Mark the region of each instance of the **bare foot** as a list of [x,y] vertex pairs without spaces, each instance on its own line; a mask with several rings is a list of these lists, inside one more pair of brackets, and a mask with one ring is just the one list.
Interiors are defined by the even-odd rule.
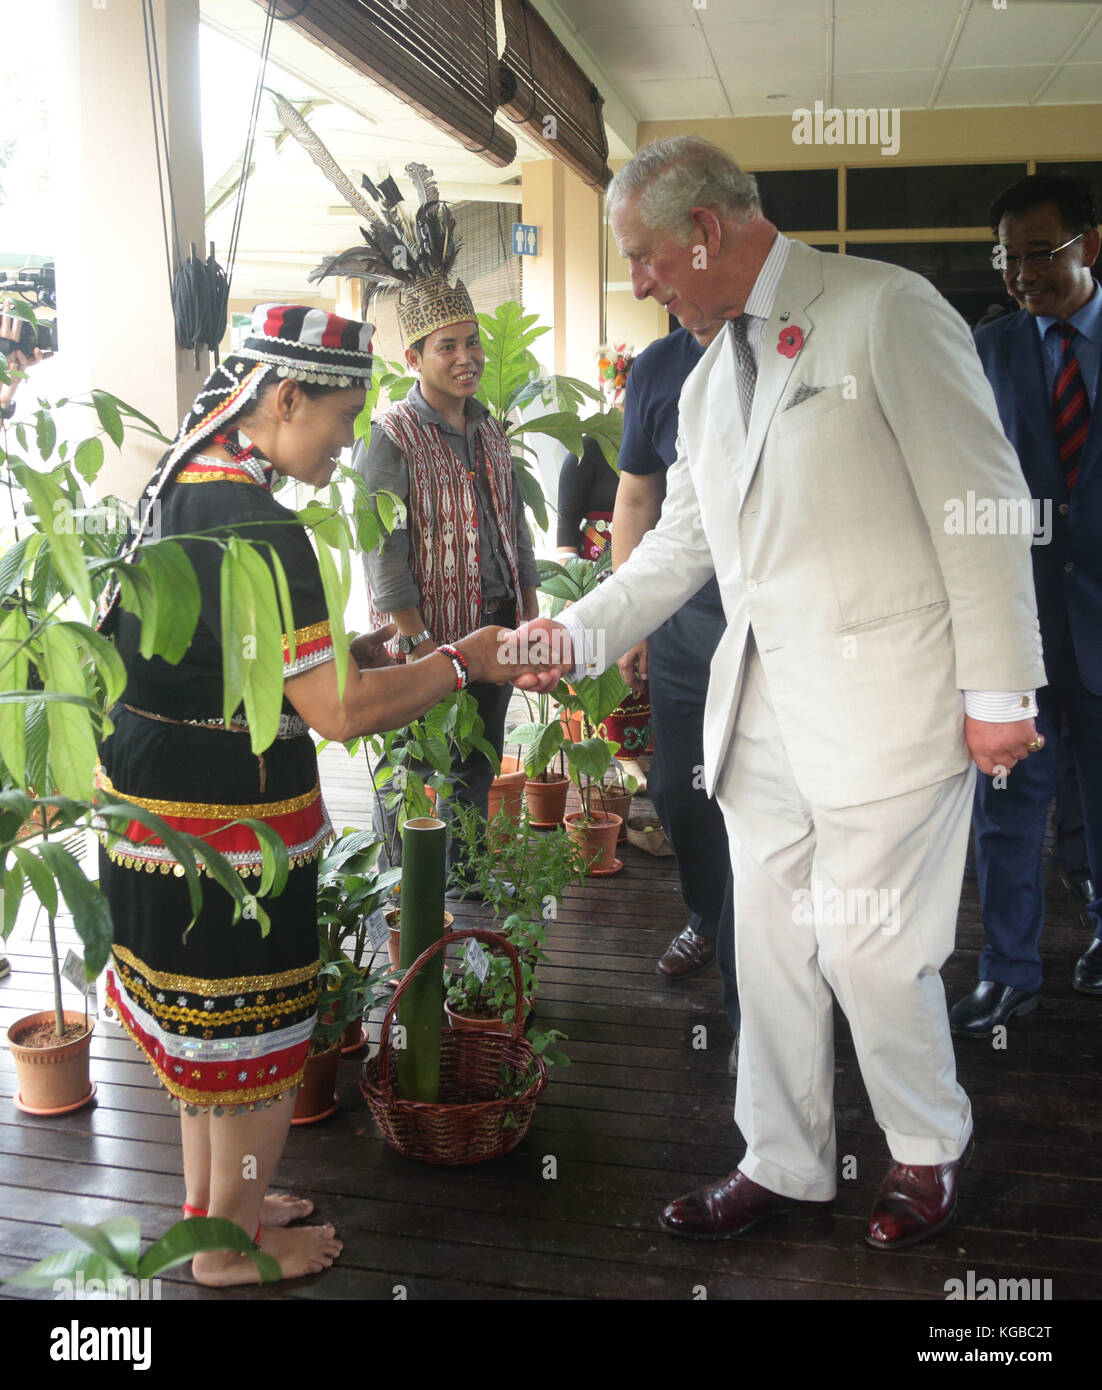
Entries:
[[[291,1228],[263,1226],[260,1243],[261,1249],[279,1262],[284,1280],[319,1273],[331,1266],[344,1247],[331,1225]],[[192,1261],[192,1273],[198,1283],[214,1287],[259,1283],[259,1272],[253,1262],[231,1250],[197,1254]]]
[[269,1194],[263,1200],[261,1217],[263,1226],[282,1227],[311,1215],[315,1209],[312,1200],[287,1194]]
[[[312,1214],[315,1208],[312,1200],[287,1194],[276,1194],[268,1193],[263,1200],[261,1216],[263,1226],[281,1227],[305,1218]],[[200,1209],[194,1207],[190,1213],[195,1216]],[[185,1216],[189,1214],[185,1209]]]

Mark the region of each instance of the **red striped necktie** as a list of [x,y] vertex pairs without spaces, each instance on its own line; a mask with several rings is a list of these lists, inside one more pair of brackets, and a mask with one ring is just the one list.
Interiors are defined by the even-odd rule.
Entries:
[[1078,475],[1080,459],[1090,423],[1090,406],[1078,360],[1071,345],[1078,332],[1075,327],[1065,321],[1050,325],[1049,332],[1057,332],[1061,339],[1061,357],[1054,388],[1052,405],[1053,425],[1063,471],[1069,492],[1074,486]]

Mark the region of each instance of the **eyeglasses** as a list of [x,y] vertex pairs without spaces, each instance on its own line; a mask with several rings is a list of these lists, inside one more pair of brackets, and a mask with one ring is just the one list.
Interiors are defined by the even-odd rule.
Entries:
[[1005,274],[1015,275],[1021,263],[1034,270],[1043,270],[1052,264],[1057,254],[1084,236],[1085,232],[1081,232],[1053,250],[1037,250],[1026,253],[1024,257],[1008,252],[1007,248],[1001,244],[994,247],[991,252],[991,261],[993,268]]

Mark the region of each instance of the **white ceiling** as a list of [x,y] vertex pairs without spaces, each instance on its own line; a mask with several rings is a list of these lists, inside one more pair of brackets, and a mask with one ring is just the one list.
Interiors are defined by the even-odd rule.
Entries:
[[[1006,0],[1005,10],[986,0],[603,0],[533,0],[604,94],[612,154],[625,155],[635,148],[635,121],[779,115],[822,101],[826,106],[924,108],[1102,102],[1102,4],[1057,0]],[[504,170],[487,163],[287,24],[275,24],[267,82],[291,100],[320,100],[308,119],[353,182],[387,164],[399,178],[406,163],[417,158],[433,167],[445,197],[516,198],[522,162],[547,156],[518,126],[499,118],[518,140],[518,158]],[[263,100],[234,283],[234,295],[255,300],[287,292],[289,277],[305,299],[305,270],[359,240],[358,222],[302,149],[287,137],[276,147],[282,126],[269,99]],[[201,0],[204,164],[209,206],[214,189],[232,185],[243,152],[265,14],[255,0]],[[233,213],[233,198],[209,218],[208,232],[224,259]]]
[[1089,0],[1005,0],[1005,9],[995,9],[992,0],[695,0],[549,0],[610,76],[620,96],[638,120],[727,118],[779,114],[822,100],[826,106],[944,108],[980,105],[1064,104],[1102,101],[1102,5]]

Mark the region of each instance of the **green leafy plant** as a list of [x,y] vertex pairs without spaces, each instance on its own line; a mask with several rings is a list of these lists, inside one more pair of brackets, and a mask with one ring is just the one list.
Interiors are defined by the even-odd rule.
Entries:
[[321,965],[319,972],[319,1018],[310,1044],[310,1055],[315,1056],[327,1052],[335,1046],[351,1023],[366,1016],[386,998],[383,983],[388,972],[385,967],[368,974],[358,968],[343,955]]
[[477,807],[459,804],[454,811],[452,833],[457,838],[464,880],[479,888],[497,917],[542,922],[551,918],[569,882],[582,880],[585,866],[576,846],[560,826],[548,831],[534,831],[526,808],[522,808],[519,820],[514,826],[503,806],[485,827]]
[[261,1284],[282,1279],[280,1263],[260,1249],[239,1225],[221,1218],[191,1218],[176,1222],[142,1254],[140,1223],[133,1217],[124,1216],[91,1226],[62,1221],[63,1228],[80,1242],[81,1248],[50,1254],[20,1275],[0,1279],[0,1283],[23,1288],[56,1289],[60,1281],[71,1282],[81,1275],[85,1284],[94,1279],[102,1281],[107,1291],[114,1289],[123,1297],[131,1280],[149,1280],[207,1251],[234,1250],[256,1264]]
[[318,907],[319,942],[323,961],[334,961],[343,953],[347,954],[356,968],[362,970],[369,943],[368,919],[384,902],[401,879],[401,867],[380,869],[378,864],[384,843],[374,832],[346,830],[319,862]]
[[[526,436],[539,435],[555,439],[580,456],[583,450],[583,435],[596,439],[608,461],[615,469],[622,432],[622,416],[618,411],[594,412],[583,418],[578,412],[586,399],[603,404],[601,392],[578,379],[562,376],[541,376],[530,345],[551,329],[538,325],[538,315],[524,314],[521,304],[510,300],[491,314],[477,315],[487,362],[477,396],[497,418],[508,435],[523,501],[531,508],[542,531],[548,528],[547,504],[539,480],[530,460],[536,454]],[[548,410],[543,414],[521,420],[518,412],[538,399]]]

